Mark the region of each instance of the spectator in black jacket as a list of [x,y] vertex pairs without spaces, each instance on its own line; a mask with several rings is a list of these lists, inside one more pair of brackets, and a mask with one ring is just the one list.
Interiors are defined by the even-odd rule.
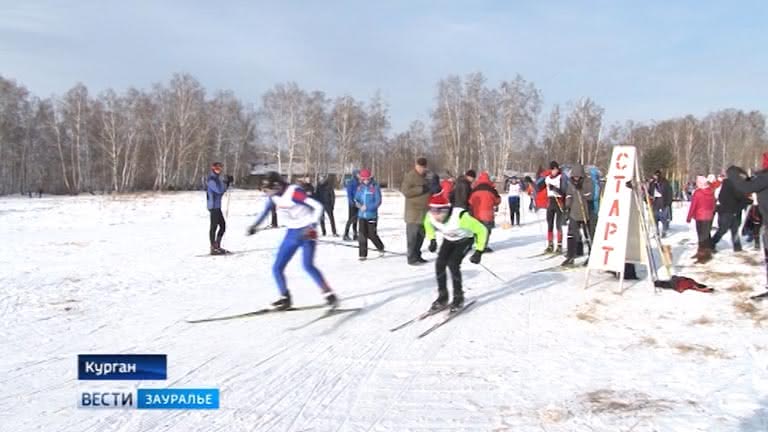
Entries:
[[740,193],[735,189],[731,180],[726,179],[722,182],[718,200],[719,202],[718,210],[718,229],[712,238],[712,249],[714,250],[716,245],[727,231],[731,230],[731,238],[734,251],[738,252],[742,250],[740,239],[739,230],[742,212],[749,202],[745,194]]
[[652,201],[652,205],[657,223],[656,229],[658,233],[658,223],[662,223],[662,229],[661,236],[665,238],[669,229],[671,214],[671,208],[673,195],[671,186],[667,180],[658,169],[654,174],[653,179],[649,185],[648,192]]
[[324,237],[327,233],[325,223],[325,214],[327,213],[330,223],[332,235],[338,237],[334,216],[335,198],[335,188],[329,176],[325,175],[321,179],[317,186],[314,197],[317,200],[324,206],[324,214],[320,221],[321,231]]
[[457,180],[451,195],[451,203],[453,207],[458,207],[470,211],[469,199],[472,189],[472,185],[476,178],[476,172],[473,170],[467,170],[464,176],[460,176]]
[[[742,168],[734,166],[729,167],[726,172],[728,180],[732,182],[733,186],[739,193],[746,194],[756,193],[759,210],[762,220],[768,220],[768,151],[763,156],[762,170],[757,172],[751,177]],[[766,240],[768,232],[764,226],[761,233],[762,238],[764,257],[766,265],[766,274],[768,278],[768,244]],[[751,298],[763,298],[768,297],[768,290],[764,293]],[[766,285],[768,289],[768,282]]]

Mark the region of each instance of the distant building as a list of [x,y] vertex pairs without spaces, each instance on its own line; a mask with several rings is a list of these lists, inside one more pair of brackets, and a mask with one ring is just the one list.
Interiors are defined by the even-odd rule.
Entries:
[[[315,175],[329,175],[334,182],[336,188],[340,188],[340,182],[339,180],[343,178],[345,173],[337,163],[332,163],[326,172],[310,173],[306,165],[303,161],[294,161],[292,165],[293,179],[285,179],[288,181],[295,181],[300,178],[310,177],[312,182],[316,182]],[[282,164],[282,173],[277,162],[254,162],[250,163],[249,176],[247,180],[246,187],[258,188],[266,174],[272,171],[279,172],[285,177],[287,174],[288,163],[284,161]],[[348,172],[352,171],[351,165]]]

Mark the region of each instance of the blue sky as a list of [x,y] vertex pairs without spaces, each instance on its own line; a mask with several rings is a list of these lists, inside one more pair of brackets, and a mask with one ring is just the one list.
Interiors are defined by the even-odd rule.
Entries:
[[543,91],[545,107],[589,95],[606,109],[606,121],[661,119],[690,113],[700,115],[726,107],[768,110],[768,2],[764,1],[366,1],[114,1],[42,1],[0,0],[0,75],[16,79],[38,95],[61,94],[80,80],[94,93],[108,88],[147,87],[153,83],[168,80],[174,72],[188,72],[200,80],[209,91],[232,88],[243,101],[258,103],[261,94],[275,83],[293,80],[307,90],[321,89],[333,97],[347,94],[367,100],[379,88],[389,104],[394,130],[402,130],[414,119],[426,120],[434,102],[436,82],[447,75],[482,71],[492,85],[520,73]]

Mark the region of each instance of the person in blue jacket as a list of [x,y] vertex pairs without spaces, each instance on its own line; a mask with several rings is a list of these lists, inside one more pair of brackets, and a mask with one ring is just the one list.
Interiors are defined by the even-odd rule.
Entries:
[[209,229],[210,255],[220,255],[228,253],[225,249],[221,248],[221,243],[226,227],[224,216],[221,209],[222,199],[223,195],[233,181],[233,177],[228,175],[223,179],[221,178],[222,166],[222,162],[214,162],[211,167],[211,171],[208,176],[206,184],[207,188],[207,205],[210,215],[210,225]]
[[379,252],[382,257],[384,254],[384,246],[377,233],[377,227],[378,209],[381,205],[382,199],[380,187],[376,181],[372,177],[370,170],[362,169],[359,174],[361,183],[358,187],[354,197],[354,202],[357,209],[357,217],[359,225],[359,258],[361,261],[367,259],[368,245],[368,240],[371,240]]
[[[346,223],[343,238],[344,241],[358,240],[357,213],[357,208],[355,204],[355,195],[359,185],[358,179],[359,171],[357,170],[353,170],[351,178],[347,182],[345,186],[348,202],[348,219]],[[353,233],[353,238],[349,238],[349,230],[351,226]]]

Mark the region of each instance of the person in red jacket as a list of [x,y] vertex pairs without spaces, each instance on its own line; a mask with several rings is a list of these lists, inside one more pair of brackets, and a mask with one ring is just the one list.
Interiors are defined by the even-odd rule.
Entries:
[[715,206],[714,193],[705,177],[699,175],[696,180],[696,184],[697,188],[692,197],[686,223],[690,223],[692,219],[696,221],[696,227],[698,239],[698,250],[694,257],[698,263],[706,263],[712,258],[712,247],[711,232]]
[[544,209],[546,210],[549,204],[547,189],[545,182],[546,177],[550,176],[551,172],[550,170],[540,170],[535,183],[535,195],[534,200],[535,206],[535,210]]
[[440,194],[444,195],[446,199],[450,200],[450,197],[454,187],[454,180],[448,172],[440,183],[441,189]]
[[[494,226],[495,215],[494,208],[501,203],[501,198],[493,183],[491,181],[487,172],[481,172],[469,197],[469,202],[472,216],[484,224],[488,230],[488,238],[489,240],[491,231]],[[485,250],[486,254],[493,251],[488,247],[488,241],[487,239]]]

